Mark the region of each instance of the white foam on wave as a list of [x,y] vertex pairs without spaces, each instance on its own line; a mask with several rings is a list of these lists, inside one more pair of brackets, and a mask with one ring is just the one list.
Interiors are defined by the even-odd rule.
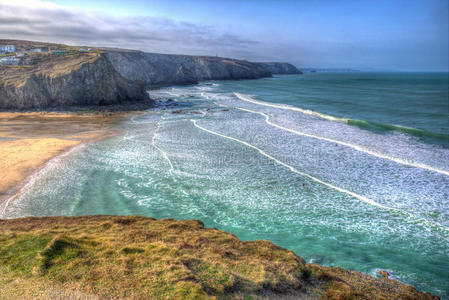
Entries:
[[191,121],[195,127],[214,135],[237,142],[244,145],[257,151],[264,156],[268,158],[278,164],[288,169],[293,173],[306,177],[318,183],[328,187],[337,191],[348,195],[358,199],[367,204],[386,210],[397,212],[408,216],[413,219],[418,220],[430,227],[438,226],[437,227],[449,232],[449,228],[443,225],[412,214],[406,211],[391,207],[383,205],[373,200],[345,189],[323,181],[313,176],[298,170],[292,166],[285,163],[281,161],[257,147],[242,140],[229,136],[214,131],[201,126],[197,124],[197,120],[191,118]]
[[123,137],[123,141],[124,139],[125,141],[134,139],[134,138],[138,136],[136,135],[134,135],[130,136],[129,131],[128,129]]
[[[338,140],[315,135],[288,128],[271,121],[269,116],[265,113],[244,108],[236,107],[232,107],[240,110],[264,116],[267,124],[292,133],[299,135],[317,139],[342,145],[370,155],[376,157],[389,160],[402,165],[419,168],[449,176],[449,171],[440,169],[421,163],[419,163],[391,156],[368,149],[362,146]],[[304,110],[299,108],[281,105],[267,103],[255,100],[250,97],[237,93],[234,93],[239,99],[260,105],[291,110],[314,115],[323,115],[309,110]],[[326,119],[334,121],[335,117],[324,115],[322,116],[327,116]],[[217,105],[229,107],[228,106],[216,103]],[[339,119],[340,121],[345,119]]]
[[215,88],[212,86],[195,86],[195,89],[202,91],[207,91],[205,92],[213,90]]
[[15,200],[17,198],[21,195],[27,190],[31,188],[37,180],[58,166],[63,158],[85,147],[85,144],[81,144],[71,148],[71,149],[64,153],[60,155],[53,158],[46,163],[45,163],[43,167],[28,177],[25,181],[25,185],[14,195],[8,198],[4,203],[3,209],[0,214],[0,218],[4,217],[7,209],[11,201]]
[[162,115],[161,118],[156,124],[156,128],[152,138],[152,146],[157,149],[168,163],[170,168],[169,168],[168,172],[171,174],[174,169],[172,162],[165,151],[160,148],[160,147],[156,145],[156,139],[159,128],[160,130],[161,125],[161,121],[165,119],[164,115],[163,117]]
[[242,94],[234,91],[234,95],[241,100],[244,101],[259,105],[276,108],[294,111],[303,113],[304,114],[312,115],[324,119],[336,122],[340,122],[347,123],[349,119],[335,117],[321,113],[306,109],[304,109],[283,104],[279,104],[269,103],[253,99],[251,96]]
[[[160,119],[156,124],[156,128],[152,138],[152,146],[160,152],[169,165],[169,169],[168,171],[171,175],[174,170],[174,166],[171,160],[168,155],[162,148],[157,145],[156,144],[156,140],[158,133],[159,129],[161,128],[161,124],[163,120],[166,120],[165,116],[163,114]],[[206,112],[202,110],[198,112],[200,112],[202,118],[206,116]]]

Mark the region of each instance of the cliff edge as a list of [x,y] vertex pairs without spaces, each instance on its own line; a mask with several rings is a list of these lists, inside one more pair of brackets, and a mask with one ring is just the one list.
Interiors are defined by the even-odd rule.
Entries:
[[258,62],[260,63],[256,63],[273,74],[303,74],[301,71],[291,64],[287,63],[275,62]]
[[207,80],[219,80],[254,79],[271,76],[271,72],[258,64],[242,60],[217,57],[203,56],[173,55],[166,54],[148,53],[137,51],[107,51],[106,54],[116,70],[127,79],[143,81],[150,88],[155,88],[163,86],[174,85],[192,84]]
[[8,66],[0,67],[0,108],[8,109],[46,108],[55,106],[92,105],[105,105],[123,103],[129,101],[149,100],[149,96],[146,90],[145,84],[137,81],[128,80],[119,74],[104,54],[92,53],[78,53],[66,56],[50,55],[42,56],[34,59],[30,65]]
[[223,299],[439,299],[429,294],[422,293],[411,287],[387,278],[376,278],[357,272],[336,268],[329,268],[307,263],[291,251],[281,248],[267,241],[241,241],[235,236],[213,228],[205,228],[200,221],[177,221],[170,219],[159,220],[143,217],[97,216],[53,217],[0,220],[0,299]]

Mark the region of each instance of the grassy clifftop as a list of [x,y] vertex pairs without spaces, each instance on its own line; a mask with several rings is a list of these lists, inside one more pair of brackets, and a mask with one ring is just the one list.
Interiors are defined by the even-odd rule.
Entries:
[[31,55],[29,59],[32,63],[28,65],[12,66],[7,67],[5,66],[0,68],[0,74],[3,84],[18,86],[23,86],[30,77],[44,75],[54,78],[68,74],[78,69],[83,65],[89,63],[93,63],[100,58],[100,54],[96,53],[80,53],[76,53],[67,55],[35,54]]
[[86,216],[82,217],[59,217],[0,220],[0,299],[119,299],[214,299],[255,299],[260,298],[279,299],[435,299],[431,295],[419,292],[410,287],[386,278],[375,278],[361,273],[309,264],[292,252],[265,241],[243,242],[233,235],[211,228],[206,228],[198,221],[157,220],[143,217]]

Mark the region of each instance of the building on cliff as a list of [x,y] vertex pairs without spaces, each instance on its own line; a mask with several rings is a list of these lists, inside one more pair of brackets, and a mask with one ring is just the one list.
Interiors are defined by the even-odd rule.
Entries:
[[19,64],[21,60],[20,58],[17,58],[13,56],[5,56],[7,57],[0,58],[0,65],[19,65]]
[[53,53],[51,54],[60,55],[66,55],[67,53],[66,51],[62,50],[56,50],[51,52]]
[[0,54],[5,53],[17,52],[16,51],[16,46],[14,45],[0,45]]
[[27,52],[36,53],[46,53],[50,50],[46,47],[39,47],[37,48],[32,48],[28,50],[27,51]]

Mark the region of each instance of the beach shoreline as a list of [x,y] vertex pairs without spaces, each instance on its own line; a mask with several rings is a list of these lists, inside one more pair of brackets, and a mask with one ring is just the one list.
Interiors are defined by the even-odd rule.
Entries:
[[83,112],[0,112],[0,206],[3,211],[5,204],[16,196],[27,183],[41,170],[54,159],[68,153],[81,145],[112,137],[121,132],[113,126],[139,113],[135,111],[119,111],[111,112],[93,111]]

